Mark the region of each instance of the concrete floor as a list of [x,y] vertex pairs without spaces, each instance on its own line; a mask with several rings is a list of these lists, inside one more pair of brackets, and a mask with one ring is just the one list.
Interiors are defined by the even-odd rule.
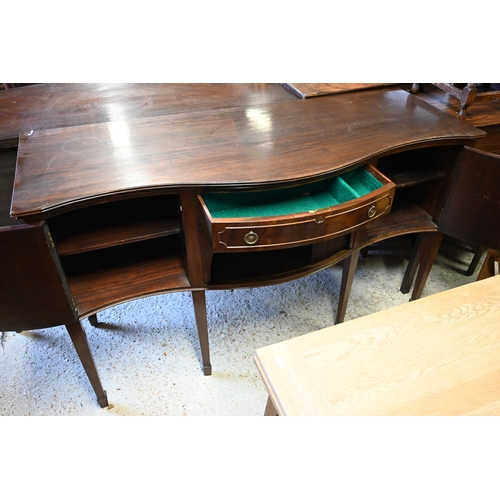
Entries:
[[[0,415],[25,416],[127,416],[131,415],[194,416],[256,416],[263,415],[267,394],[253,361],[255,349],[332,325],[337,305],[341,269],[338,265],[319,273],[290,283],[256,289],[207,292],[207,302],[211,357],[213,376],[203,376],[201,369],[199,348],[190,293],[179,293],[156,296],[116,306],[99,314],[100,327],[94,328],[85,320],[84,325],[99,373],[110,403],[108,408],[102,409],[97,405],[93,392],[64,327],[4,334],[0,359]],[[345,321],[406,302],[410,296],[401,294],[399,290],[410,248],[410,243],[402,238],[376,245],[366,258],[360,258]],[[445,242],[428,279],[424,296],[474,281],[477,273],[470,277],[463,275],[473,255],[461,247]]]

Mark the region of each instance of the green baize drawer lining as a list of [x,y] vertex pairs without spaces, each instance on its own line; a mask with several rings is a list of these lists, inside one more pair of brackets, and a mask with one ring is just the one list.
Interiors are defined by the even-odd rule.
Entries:
[[229,193],[207,193],[203,195],[203,199],[213,219],[226,218],[252,218],[290,215],[305,212],[312,212],[332,207],[361,197],[383,186],[383,184],[364,168],[359,168],[341,175],[314,183],[288,188],[260,191]]

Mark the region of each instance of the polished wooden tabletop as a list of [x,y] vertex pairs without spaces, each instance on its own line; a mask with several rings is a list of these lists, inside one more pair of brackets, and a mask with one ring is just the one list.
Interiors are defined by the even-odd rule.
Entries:
[[[458,144],[485,134],[465,123],[439,111],[403,90],[370,90],[305,100],[287,99],[265,103],[262,97],[257,105],[244,96],[232,100],[231,106],[216,103],[209,88],[193,85],[193,96],[185,87],[187,111],[158,116],[118,120],[110,122],[47,130],[35,130],[21,134],[11,214],[16,217],[39,216],[50,210],[63,210],[72,205],[100,199],[105,196],[162,189],[210,189],[256,187],[305,181],[358,165],[375,156],[412,148],[419,144]],[[204,93],[211,104],[204,102]]]
[[285,90],[278,84],[162,84],[158,83],[142,84],[111,84],[87,83],[83,84],[69,83],[67,84],[40,84],[6,90],[0,93],[0,147],[16,145],[20,134],[32,130],[41,130],[146,117],[152,117],[182,112],[194,108],[198,110],[223,108],[235,106],[260,104],[297,99],[293,95]]
[[[500,126],[500,95],[497,99],[484,100],[476,99],[467,109],[466,117],[465,121],[474,126],[482,128],[489,127],[496,127]],[[416,93],[416,97],[449,114],[456,118],[461,110],[461,107],[459,99],[439,89],[435,88],[430,91]]]
[[281,415],[500,415],[500,275],[437,294],[257,350],[256,362],[276,410]]

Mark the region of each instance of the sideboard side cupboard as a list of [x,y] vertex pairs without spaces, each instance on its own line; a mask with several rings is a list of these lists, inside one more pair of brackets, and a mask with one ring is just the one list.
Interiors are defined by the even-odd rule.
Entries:
[[[192,86],[169,87],[171,105],[164,104],[162,110],[112,120],[25,130],[20,133],[10,212],[10,216],[28,225],[43,225],[49,249],[76,321],[89,317],[95,325],[97,312],[122,302],[165,292],[188,291],[192,293],[205,375],[211,374],[205,296],[205,290],[266,286],[305,276],[345,260],[369,241],[435,227],[457,157],[464,145],[471,145],[485,133],[438,110],[405,91],[391,87],[302,100],[293,97],[281,86]],[[85,368],[90,367],[95,381],[96,373],[88,346],[81,350],[75,345]],[[102,407],[106,403],[98,377],[93,386]],[[127,96],[123,96],[123,109],[127,107]]]

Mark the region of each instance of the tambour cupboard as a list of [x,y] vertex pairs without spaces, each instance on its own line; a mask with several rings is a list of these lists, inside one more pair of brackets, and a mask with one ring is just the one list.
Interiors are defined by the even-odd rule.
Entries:
[[[15,115],[15,107],[2,102],[20,133],[10,216],[27,224],[45,223],[61,281],[79,320],[88,317],[96,324],[96,313],[115,304],[153,294],[180,291],[192,291],[205,375],[211,373],[205,305],[205,290],[269,285],[305,276],[344,260],[370,242],[400,234],[434,229],[453,170],[454,161],[464,144],[472,144],[485,133],[438,110],[405,91],[393,87],[299,100],[278,85],[192,85],[152,86],[137,89],[137,95],[120,85],[115,90],[88,86],[62,87],[68,110],[47,126],[38,115],[32,128]],[[72,122],[67,92],[73,92],[76,102],[81,102],[80,114]],[[20,100],[31,88],[13,89]],[[57,87],[49,86],[50,100],[57,94]],[[84,365],[89,353],[79,353]],[[34,258],[26,248],[26,259]]]

